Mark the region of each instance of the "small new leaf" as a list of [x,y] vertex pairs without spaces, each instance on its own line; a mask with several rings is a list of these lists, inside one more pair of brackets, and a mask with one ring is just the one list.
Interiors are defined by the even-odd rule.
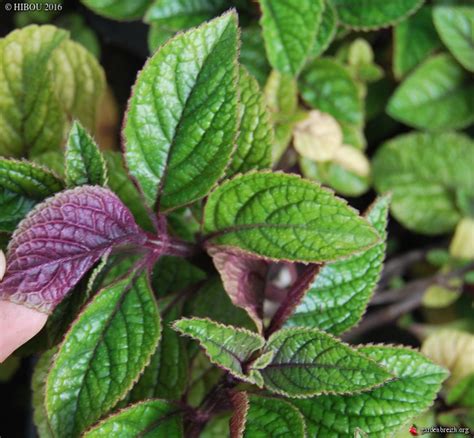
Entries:
[[326,333],[313,329],[297,328],[281,329],[269,338],[264,351],[273,351],[274,355],[271,362],[264,369],[260,370],[264,380],[266,388],[273,392],[290,397],[304,398],[326,393],[343,394],[354,393],[380,385],[393,377],[389,372],[359,352],[342,343]]
[[49,314],[88,270],[104,255],[117,246],[126,245],[139,245],[145,242],[146,236],[137,226],[131,214],[114,193],[104,188],[83,186],[78,188],[62,192],[39,205],[21,222],[13,235],[9,245],[6,276],[0,284],[0,298],[29,306],[45,312]]
[[66,183],[68,187],[74,187],[84,185],[96,185],[103,186],[107,184],[107,169],[105,161],[97,145],[92,138],[80,124],[79,122],[75,122],[71,129],[66,147],[65,159],[66,161]]
[[173,328],[179,332],[198,341],[211,362],[225,369],[235,376],[243,380],[253,382],[246,374],[244,367],[245,362],[249,359],[254,352],[264,347],[265,341],[262,337],[245,329],[222,325],[208,319],[189,318],[184,318],[177,321],[173,324]]
[[205,196],[225,171],[233,151],[237,132],[237,88],[238,70],[237,63],[238,31],[236,14],[231,12],[188,32],[177,35],[155,53],[148,61],[138,76],[129,105],[123,134],[125,139],[125,157],[131,174],[137,181],[148,203],[152,208],[156,203],[161,210],[169,210],[192,202]]
[[76,437],[105,414],[124,396],[141,373],[158,345],[161,330],[159,312],[147,279],[147,274],[132,270],[127,276],[100,291],[74,322],[61,345],[48,376],[46,386],[46,408],[50,425],[57,436],[65,436]]
[[315,263],[337,259],[368,248],[380,240],[374,229],[341,199],[335,197],[332,193],[316,184],[294,175],[279,173],[260,173],[243,174],[223,183],[210,194],[205,208],[203,230],[207,235],[208,244],[237,247],[243,250],[268,258]]

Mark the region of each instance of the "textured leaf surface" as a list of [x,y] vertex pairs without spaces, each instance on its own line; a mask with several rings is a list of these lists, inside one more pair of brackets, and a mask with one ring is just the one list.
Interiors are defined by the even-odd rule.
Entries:
[[388,26],[397,23],[416,11],[422,4],[424,0],[389,0],[382,2],[379,0],[360,0],[355,6],[353,0],[331,0],[337,11],[341,23],[354,29],[360,29],[364,30],[375,29]]
[[448,129],[458,129],[469,125],[474,119],[474,84],[469,82],[469,74],[450,55],[440,54],[427,60],[411,73],[397,89],[389,101],[387,108],[388,114],[395,119],[415,128],[438,131]]
[[137,383],[132,389],[130,393],[130,401],[137,401],[150,398],[157,398],[173,400],[179,400],[184,392],[188,384],[188,375],[189,367],[187,351],[185,345],[185,340],[175,331],[171,327],[171,322],[181,317],[180,306],[175,305],[163,314],[163,309],[170,304],[170,300],[175,297],[170,297],[169,299],[160,301],[159,306],[162,311],[162,333],[160,342],[149,363]]
[[265,47],[260,26],[254,25],[242,29],[241,34],[240,61],[258,81],[260,85],[264,84],[271,69],[266,56]]
[[194,21],[197,23],[204,21],[216,15],[224,10],[228,4],[228,0],[155,0],[151,7],[147,10],[145,18],[148,22],[163,23],[161,22],[173,23],[185,19]]
[[388,436],[399,429],[411,419],[420,414],[431,405],[441,385],[447,374],[445,370],[433,364],[422,355],[414,351],[405,348],[371,346],[362,348],[358,350],[366,356],[379,363],[396,376],[394,380],[372,390],[358,394],[342,396],[324,395],[306,400],[295,400],[291,402],[301,411],[306,421],[308,437],[347,438],[352,438],[358,428],[371,437],[384,438]]
[[310,397],[317,394],[327,393],[344,394],[365,390],[383,383],[392,377],[390,373],[357,351],[342,343],[326,333],[313,329],[297,328],[281,329],[269,338],[265,350],[274,352],[273,358],[269,365],[260,371],[263,377],[266,388],[273,392],[292,397]]
[[299,85],[302,96],[305,101],[315,109],[328,113],[340,121],[356,124],[362,123],[363,119],[363,107],[359,96],[358,87],[348,70],[337,61],[329,58],[315,59],[306,65],[299,79]]
[[13,232],[17,225],[36,204],[46,198],[63,189],[63,183],[55,175],[43,168],[28,162],[9,160],[0,158],[0,231]]
[[239,132],[237,140],[237,148],[233,155],[232,160],[227,175],[233,175],[239,172],[243,173],[255,169],[263,169],[271,167],[271,155],[273,139],[273,134],[264,100],[257,81],[243,68],[241,68],[239,79],[240,96],[239,113]]
[[225,289],[235,306],[239,307],[245,310],[255,323],[260,332],[263,330],[263,307],[264,303],[266,282],[269,266],[268,262],[257,257],[253,256],[237,251],[215,248],[210,248],[209,252],[212,256],[214,264],[220,275]]
[[439,5],[434,8],[433,13],[433,17],[436,28],[443,42],[448,48],[455,58],[468,70],[474,71],[474,7],[471,5],[460,6],[462,5]]
[[201,319],[195,318],[191,319],[183,318],[173,324],[174,329],[185,335],[197,340],[205,351],[210,361],[215,364],[227,370],[235,376],[244,380],[249,380],[249,377],[245,375],[245,371],[243,365],[250,357],[252,353],[262,348],[265,342],[263,338],[256,334],[245,329],[230,326],[226,326],[207,319]]
[[78,317],[65,337],[49,374],[46,387],[46,407],[50,424],[56,435],[75,437],[109,411],[126,393],[145,367],[158,343],[160,335],[160,317],[146,275],[132,270],[126,277],[100,291],[93,300]]
[[113,248],[122,245],[141,245],[147,238],[137,227],[131,214],[116,196],[108,190],[96,187],[86,186],[63,192],[41,204],[22,221],[13,235],[8,250],[7,274],[0,285],[0,297],[21,304],[49,313],[64,297],[67,293],[96,262]]
[[305,438],[305,426],[303,416],[298,410],[285,400],[248,394],[241,393],[244,399],[240,401],[240,406],[236,406],[237,417],[240,409],[244,411],[244,415],[238,420],[235,415],[231,421],[232,429],[242,427],[243,431],[241,435],[234,435],[235,437],[240,436],[244,438],[268,437],[269,438],[286,437]]
[[306,294],[302,302],[286,323],[290,326],[295,326],[317,328],[333,334],[340,334],[358,322],[361,317],[376,286],[379,279],[385,253],[386,228],[389,205],[389,197],[384,197],[378,199],[366,214],[367,218],[384,240],[372,248],[358,255],[350,257],[345,260],[326,265],[322,268],[312,286]]
[[395,26],[393,35],[394,35],[393,69],[396,77],[401,78],[407,73],[415,67],[436,49],[440,46],[440,42],[433,24],[432,15],[432,8],[429,6],[423,6],[413,15]]
[[110,416],[88,431],[84,434],[84,438],[106,438],[114,436],[119,436],[122,438],[133,438],[137,437],[150,438],[166,437],[179,438],[183,437],[182,417],[177,406],[162,400],[148,400],[129,407]]
[[105,185],[107,182],[107,170],[105,161],[97,145],[92,138],[78,122],[74,122],[70,132],[65,154],[66,164],[66,183],[68,187],[73,187],[83,185]]
[[399,136],[385,143],[378,151],[373,161],[373,176],[376,189],[381,193],[392,191],[391,210],[394,216],[407,227],[418,232],[433,234],[447,232],[453,229],[461,217],[456,204],[455,191],[464,191],[473,195],[474,179],[474,143],[465,135],[447,132],[438,134],[414,133]]
[[116,20],[131,20],[141,18],[147,8],[151,2],[151,0],[136,0],[132,1],[126,0],[81,0],[82,3],[99,15]]
[[336,35],[338,20],[337,14],[331,2],[327,1],[325,4],[320,24],[317,28],[315,39],[311,49],[310,56],[318,57],[327,49],[333,40]]
[[104,84],[103,72],[93,55],[77,43],[67,40],[67,33],[52,26],[39,26],[33,25],[10,33],[7,37],[0,39],[0,57],[2,65],[0,74],[0,154],[8,156],[23,156],[27,153],[36,154],[49,150],[56,149],[61,145],[70,118],[77,118],[91,130],[95,127],[95,113]]
[[371,226],[343,201],[318,185],[294,175],[270,173],[253,173],[237,177],[221,185],[209,196],[204,215],[204,232],[208,234],[209,242],[217,245],[238,247],[244,250],[275,259],[286,259],[295,261],[314,262],[333,260],[361,250],[376,243],[378,238]]
[[261,23],[263,30],[263,35],[269,60],[273,67],[283,73],[297,75],[303,66],[306,58],[309,54],[324,8],[324,3],[320,0],[260,0],[262,11]]
[[131,173],[139,184],[149,205],[153,206],[159,197],[159,208],[165,210],[189,203],[204,196],[223,174],[231,155],[237,131],[237,19],[235,13],[229,13],[198,28],[177,36],[156,52],[138,76],[129,105],[124,132],[126,145],[125,156]]

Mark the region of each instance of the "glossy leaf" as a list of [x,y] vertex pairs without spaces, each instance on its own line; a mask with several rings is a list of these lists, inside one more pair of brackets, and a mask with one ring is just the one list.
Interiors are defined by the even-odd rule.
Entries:
[[334,7],[330,1],[326,1],[320,23],[317,29],[315,38],[311,49],[310,56],[318,57],[328,48],[336,35],[338,23],[338,19],[336,11]]
[[468,126],[474,119],[474,84],[469,82],[469,75],[450,55],[440,54],[427,60],[405,79],[392,96],[387,107],[388,114],[395,119],[415,128],[433,131],[440,131],[448,129],[458,129]]
[[429,6],[423,6],[413,15],[395,26],[393,31],[394,41],[393,66],[393,70],[396,77],[400,78],[410,71],[441,45],[434,26],[432,18],[432,8]]
[[157,200],[160,210],[168,210],[189,203],[203,197],[223,174],[230,158],[237,131],[237,19],[235,13],[228,13],[200,27],[177,36],[155,53],[138,76],[129,104],[124,131],[125,143],[125,155],[129,170],[140,186],[148,204],[153,207]]
[[227,172],[228,177],[240,172],[243,173],[251,170],[271,168],[271,155],[273,139],[273,134],[264,100],[257,81],[243,68],[241,68],[239,78],[240,97],[239,112],[239,131],[237,141],[237,147],[233,155],[231,163]]
[[474,7],[471,5],[437,5],[433,11],[433,17],[436,28],[443,42],[448,48],[455,58],[467,69],[474,72],[474,35],[473,31],[474,25]]
[[260,371],[263,377],[267,390],[290,397],[309,397],[323,393],[346,394],[357,392],[377,386],[390,379],[392,375],[373,361],[327,334],[314,329],[298,328],[291,328],[278,331],[269,338],[264,351],[274,351],[273,358],[269,365]]
[[62,190],[64,186],[61,180],[44,168],[25,161],[17,161],[0,158],[0,231],[13,232],[17,225],[36,204],[57,192]]
[[324,8],[323,0],[260,0],[262,11],[261,25],[263,29],[263,35],[269,60],[272,66],[280,72],[296,76],[303,66],[306,59],[310,52]]
[[260,258],[243,253],[237,250],[231,250],[221,249],[217,248],[210,248],[209,252],[213,259],[214,264],[220,275],[226,291],[235,306],[239,307],[245,310],[255,323],[260,333],[263,329],[263,308],[265,296],[265,290],[266,282],[269,266],[268,262]]
[[336,259],[364,249],[375,244],[378,238],[373,228],[342,200],[318,185],[294,175],[261,172],[239,176],[220,185],[209,197],[205,208],[203,230],[207,235],[208,242],[220,246],[233,246],[268,258],[317,263]]
[[379,280],[385,253],[386,228],[389,205],[389,197],[383,197],[376,200],[365,215],[367,219],[375,228],[383,240],[375,246],[360,254],[341,261],[325,265],[318,274],[313,284],[306,294],[302,302],[287,322],[287,326],[295,326],[317,328],[338,335],[356,324],[362,316]]
[[339,121],[355,124],[360,124],[363,120],[363,107],[359,95],[358,85],[352,77],[348,70],[336,60],[329,58],[320,58],[312,61],[306,65],[299,79],[299,85],[301,94],[304,100],[313,108],[332,115]]
[[199,342],[211,362],[228,371],[235,376],[243,380],[252,381],[245,373],[244,364],[254,352],[262,348],[265,342],[263,338],[256,334],[245,329],[230,326],[226,326],[207,319],[192,318],[192,319],[184,318],[173,323],[173,328],[182,334],[190,337]]
[[284,437],[305,438],[305,424],[301,413],[293,406],[288,402],[282,399],[263,397],[251,394],[239,393],[239,402],[237,406],[234,406],[235,412],[234,416],[231,421],[231,429],[234,433],[231,438],[278,437]]
[[0,285],[0,298],[50,313],[69,291],[80,279],[101,257],[120,245],[139,245],[145,242],[146,236],[136,225],[131,214],[116,196],[109,190],[97,187],[85,186],[62,192],[46,201],[33,210],[20,224],[13,235],[9,245],[8,254],[7,273]]
[[422,4],[424,0],[389,0],[383,3],[378,0],[362,0],[358,2],[357,7],[354,7],[353,0],[331,0],[337,11],[341,23],[353,29],[367,30],[371,30],[389,26],[401,21],[416,11]]
[[65,154],[66,164],[66,183],[68,187],[74,187],[84,185],[105,185],[107,182],[107,169],[105,161],[97,145],[92,138],[82,126],[76,121],[72,127],[70,132]]
[[381,193],[392,192],[391,210],[394,216],[407,227],[418,232],[430,234],[444,233],[452,230],[461,218],[453,191],[464,191],[472,194],[474,185],[474,143],[467,137],[461,134],[447,132],[438,134],[412,133],[399,136],[385,143],[377,152],[373,161],[373,176],[376,189]]
[[422,413],[431,405],[448,373],[442,368],[433,364],[422,355],[412,350],[396,347],[371,346],[358,349],[363,355],[381,364],[397,378],[369,391],[347,396],[324,395],[305,400],[293,400],[292,402],[305,417],[308,437],[324,436],[330,438],[352,438],[357,430],[376,438],[384,438],[394,433],[416,416]]
[[145,367],[157,346],[160,336],[160,316],[145,274],[132,270],[126,277],[101,290],[87,306],[72,325],[60,347],[48,376],[46,387],[46,407],[51,427],[57,436],[77,436],[109,411],[126,393]]
[[97,14],[111,19],[120,20],[131,20],[141,18],[144,13],[151,2],[151,0],[135,0],[131,2],[127,0],[81,0],[82,3]]
[[145,18],[147,22],[162,23],[175,23],[184,20],[191,20],[197,23],[205,21],[222,12],[228,5],[228,0],[155,0],[146,13]]
[[266,56],[265,47],[260,26],[254,25],[242,29],[241,34],[240,60],[241,64],[245,66],[252,76],[256,78],[260,85],[265,84],[266,79],[271,69]]
[[58,149],[62,143],[70,118],[77,118],[89,129],[95,128],[95,113],[104,84],[103,71],[93,56],[77,43],[67,40],[67,32],[48,25],[42,26],[33,25],[13,32],[0,40],[0,57],[2,65],[0,72],[0,93],[2,97],[0,105],[0,154],[7,156],[23,156],[27,154],[38,154],[48,150]]
[[134,438],[139,436],[144,438],[161,437],[168,437],[179,438],[183,437],[182,416],[177,406],[171,403],[161,400],[147,400],[140,403],[135,404],[110,416],[86,432],[83,436],[85,438],[107,438],[113,436],[119,436],[122,438]]

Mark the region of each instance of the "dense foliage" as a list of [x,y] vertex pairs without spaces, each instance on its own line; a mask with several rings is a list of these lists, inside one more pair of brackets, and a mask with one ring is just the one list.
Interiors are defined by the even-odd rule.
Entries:
[[[406,436],[410,424],[474,427],[472,407],[474,384],[472,306],[474,243],[474,79],[474,4],[416,0],[348,0],[155,0],[125,1],[81,0],[93,13],[115,20],[142,20],[149,25],[150,56],[138,74],[125,110],[119,152],[104,147],[97,132],[106,110],[107,78],[99,62],[100,42],[80,15],[62,15],[59,0],[51,10],[22,12],[15,17],[18,28],[0,40],[0,244],[6,254],[6,274],[0,284],[0,298],[50,315],[45,328],[0,368],[25,355],[38,357],[32,378],[34,421],[40,437],[303,437]],[[370,336],[370,330],[396,322],[410,337]],[[392,345],[406,338],[411,346]],[[406,235],[419,240],[407,246]]]

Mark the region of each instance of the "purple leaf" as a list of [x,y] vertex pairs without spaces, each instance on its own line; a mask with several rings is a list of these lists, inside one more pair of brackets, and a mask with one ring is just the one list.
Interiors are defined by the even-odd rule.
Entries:
[[62,192],[39,205],[22,221],[13,235],[8,250],[6,276],[0,284],[0,298],[50,313],[88,270],[104,255],[117,246],[145,244],[146,236],[136,224],[131,213],[113,192],[100,187],[85,186]]
[[265,297],[266,280],[270,264],[268,261],[256,256],[247,254],[234,248],[213,247],[209,247],[208,250],[221,277],[225,289],[234,305],[245,310],[255,323],[261,333],[263,329],[263,305]]

